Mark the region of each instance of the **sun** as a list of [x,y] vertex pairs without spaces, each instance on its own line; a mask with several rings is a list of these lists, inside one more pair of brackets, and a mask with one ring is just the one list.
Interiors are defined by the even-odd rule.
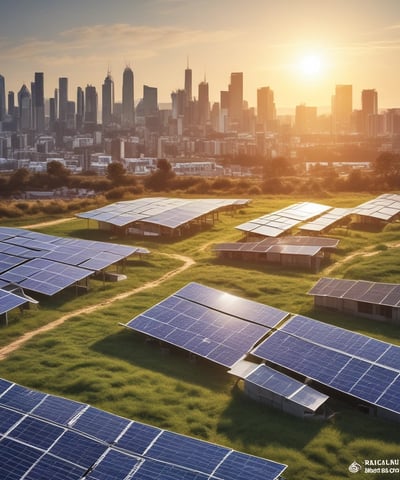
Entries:
[[298,67],[300,72],[307,77],[316,77],[320,75],[323,71],[324,64],[323,60],[321,56],[317,54],[307,54],[302,57],[299,61]]

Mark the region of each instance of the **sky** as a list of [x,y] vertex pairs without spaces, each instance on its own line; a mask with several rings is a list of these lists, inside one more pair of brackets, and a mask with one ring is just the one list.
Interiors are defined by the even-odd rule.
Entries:
[[274,92],[277,109],[294,109],[297,104],[329,108],[336,84],[353,84],[353,108],[360,108],[362,89],[377,89],[379,108],[400,107],[400,1],[393,0],[160,0],[0,0],[0,74],[5,77],[6,91],[18,92],[24,82],[29,88],[35,72],[44,72],[46,98],[53,96],[59,77],[69,77],[69,100],[76,100],[76,86],[95,85],[100,96],[103,81],[109,70],[115,82],[115,101],[122,101],[122,72],[128,64],[135,73],[135,100],[143,96],[143,85],[158,87],[158,102],[170,102],[171,92],[184,87],[184,71],[188,63],[193,73],[193,96],[198,96],[198,84],[205,79],[209,84],[210,102],[219,101],[220,90],[228,90],[231,72],[243,72],[245,98],[250,106],[256,106],[257,89],[268,85]]

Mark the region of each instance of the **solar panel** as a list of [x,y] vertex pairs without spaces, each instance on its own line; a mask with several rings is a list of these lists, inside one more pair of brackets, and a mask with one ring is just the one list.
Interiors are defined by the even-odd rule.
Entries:
[[153,480],[157,479],[196,480],[229,480],[247,478],[258,480],[276,480],[285,469],[285,465],[261,458],[234,451],[225,447],[188,437],[113,415],[85,404],[30,390],[0,378],[0,478],[10,480],[83,480]]
[[385,221],[391,221],[394,217],[400,213],[400,194],[383,194],[352,209],[350,213],[373,218]]
[[0,289],[0,314],[3,314],[16,308],[26,303],[27,303],[27,299],[19,296],[7,291],[3,290]]
[[243,231],[265,236],[276,237],[305,221],[313,218],[331,209],[331,207],[311,202],[303,202],[301,203],[295,204],[278,211],[265,215],[244,223],[236,227],[238,229]]
[[[395,346],[369,337],[319,322],[315,320],[300,316],[295,316],[252,351],[254,355],[307,377],[372,404],[379,405],[400,413],[400,396],[396,399],[391,392],[391,386],[397,382],[400,377],[400,347]],[[383,403],[378,404],[381,398]]]
[[196,283],[191,283],[170,297],[134,318],[126,326],[133,330],[153,337],[224,366],[229,367],[249,352],[252,347],[269,332],[270,328],[286,317],[288,313],[254,302],[248,301]]

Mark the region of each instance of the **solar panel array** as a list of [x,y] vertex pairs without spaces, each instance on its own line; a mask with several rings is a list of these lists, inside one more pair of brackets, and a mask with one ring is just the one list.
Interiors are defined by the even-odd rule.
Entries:
[[255,480],[276,480],[285,469],[285,465],[262,458],[249,455],[221,446],[178,434],[114,415],[85,404],[40,392],[0,379],[0,478],[10,480],[129,480],[238,480],[244,478]]
[[345,208],[333,208],[333,209],[314,220],[303,225],[299,227],[300,231],[309,232],[321,232],[333,226],[351,214],[351,209]]
[[249,200],[233,199],[200,199],[196,200],[175,198],[157,197],[145,198],[129,201],[117,202],[101,208],[78,214],[77,216],[81,218],[91,219],[120,227],[124,226],[137,222],[153,224],[169,228],[174,229],[203,216],[219,210],[229,206],[238,206],[247,204]]
[[143,254],[148,253],[147,249],[111,243],[59,237],[15,228],[0,227],[0,281],[8,283],[14,283],[28,290],[47,295],[54,295],[65,288],[90,276],[94,273],[102,270],[133,254]]
[[350,280],[327,278],[325,277],[320,279],[308,293],[317,296],[325,296],[363,302],[393,307],[400,307],[400,284],[385,283],[373,282],[361,280]]
[[290,206],[286,208],[260,217],[242,224],[236,227],[238,229],[249,233],[271,237],[276,237],[288,231],[301,223],[311,219],[331,209],[331,207],[325,205],[309,202],[302,202]]
[[236,242],[219,244],[214,246],[214,250],[218,252],[232,252],[255,253],[277,253],[297,255],[317,255],[321,250],[336,249],[340,240],[322,237],[294,236],[287,236],[278,238],[267,238],[258,242]]
[[297,373],[315,380],[320,383],[369,403],[400,414],[400,347],[340,328],[336,327],[302,316],[296,315],[254,349],[252,353],[256,356]]
[[259,341],[274,327],[287,316],[287,312],[255,302],[243,299],[197,283],[190,283],[177,292],[153,307],[139,315],[127,323],[127,327],[133,330],[163,341],[214,362],[225,367],[230,367],[248,353],[255,344]]
[[28,302],[28,300],[11,292],[9,292],[0,288],[0,315],[4,314]]
[[364,203],[352,209],[351,213],[374,218],[385,221],[390,221],[396,216],[400,214],[400,194],[383,194],[374,199]]

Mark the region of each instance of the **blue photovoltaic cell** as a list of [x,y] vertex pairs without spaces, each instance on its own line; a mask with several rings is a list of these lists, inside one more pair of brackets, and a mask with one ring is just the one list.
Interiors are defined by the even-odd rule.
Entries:
[[4,434],[15,424],[22,418],[22,414],[6,408],[1,406],[0,407],[0,435]]
[[85,479],[86,480],[102,480],[125,479],[129,479],[128,475],[134,470],[141,461],[140,459],[117,451],[109,451],[101,461]]
[[[0,398],[2,394],[11,387],[13,386],[13,383],[1,378],[0,379]],[[2,403],[1,401],[0,399],[0,403]]]
[[241,452],[232,451],[214,473],[215,477],[224,479],[235,480],[249,479],[254,480],[274,479],[278,478],[282,471],[280,464],[273,462],[269,462],[267,466],[260,458],[249,455],[242,454]]
[[37,461],[43,454],[43,452],[30,446],[19,443],[7,438],[0,440],[0,478],[6,480],[20,480],[23,476]]
[[228,453],[229,449],[192,438],[187,437],[170,432],[164,431],[156,440],[151,447],[146,453],[146,456],[162,461],[210,474],[215,469]]
[[28,301],[24,298],[7,291],[1,290],[0,288],[0,314],[6,313],[7,312],[17,307],[26,303]]
[[163,431],[155,427],[137,422],[133,422],[117,442],[118,447],[122,448],[131,452],[136,453],[141,455],[145,453],[145,452],[154,439]]
[[51,446],[63,433],[64,429],[60,427],[38,419],[27,417],[10,432],[8,436],[16,440],[29,444],[33,444],[38,448],[44,450],[48,450]]
[[24,480],[81,480],[86,472],[85,468],[77,466],[48,454],[47,454],[37,462],[37,463],[24,478]]
[[287,397],[304,385],[300,382],[291,378],[264,365],[261,365],[246,377],[246,381],[250,382],[268,389],[285,397]]
[[93,465],[100,456],[104,453],[107,448],[106,445],[99,443],[99,442],[72,431],[67,431],[50,450],[49,453],[69,461],[75,464],[87,469]]
[[98,409],[93,407],[89,407],[79,416],[73,426],[75,429],[87,434],[96,436],[96,437],[109,443],[113,443],[122,432],[129,424],[129,420]]
[[70,420],[82,410],[85,406],[84,404],[71,400],[59,397],[48,395],[33,411],[34,415],[66,426]]
[[377,363],[397,370],[400,371],[400,347],[396,345],[391,345],[385,352],[382,356],[377,359]]
[[193,471],[184,469],[180,467],[166,463],[158,462],[146,459],[140,466],[133,476],[132,480],[209,480],[210,478],[208,475]]
[[350,393],[369,402],[374,403],[382,394],[398,375],[398,373],[381,367],[372,365],[369,370],[365,373],[350,391]]
[[400,406],[400,375],[395,380],[387,389],[376,402],[379,406],[398,412],[400,411],[399,404]]
[[174,295],[203,305],[211,309],[218,310],[230,315],[236,316],[245,320],[273,328],[289,314],[287,312],[256,302],[235,296],[219,290],[193,282],[185,286]]
[[34,391],[19,385],[14,384],[11,388],[6,391],[0,398],[0,403],[3,405],[12,407],[18,410],[26,413],[30,412],[42,401],[46,394],[38,391]]
[[330,382],[330,386],[334,387],[344,392],[349,392],[356,383],[367,371],[370,367],[372,365],[368,362],[354,358],[352,358],[344,368],[338,372],[334,379]]

